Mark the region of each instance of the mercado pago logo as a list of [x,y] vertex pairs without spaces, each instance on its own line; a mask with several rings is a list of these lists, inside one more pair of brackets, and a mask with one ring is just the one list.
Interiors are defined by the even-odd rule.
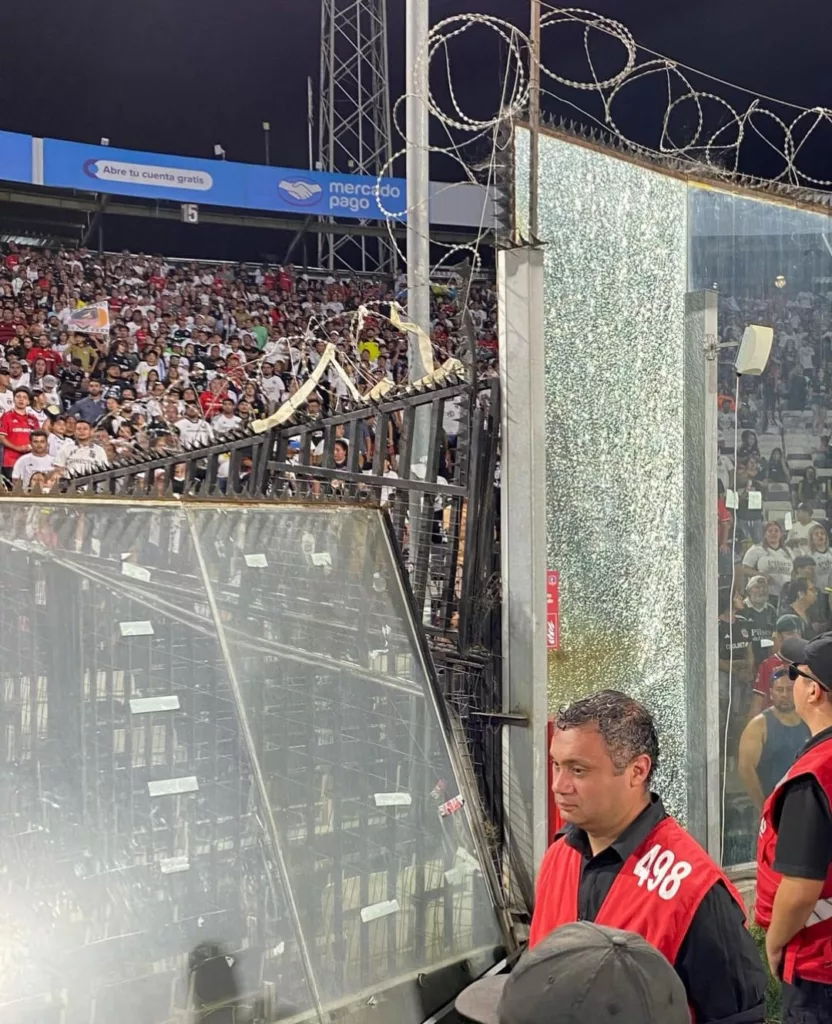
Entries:
[[214,186],[213,178],[209,173],[192,169],[158,166],[98,158],[85,161],[83,168],[84,173],[94,179],[110,182],[118,182],[176,188],[186,188],[201,191],[208,191]]
[[387,206],[384,200],[389,199],[393,200],[401,198],[402,189],[394,184],[386,183],[379,186],[377,182],[332,180],[324,185],[307,177],[282,178],[278,184],[278,192],[287,203],[298,208],[319,207],[322,203],[328,211],[336,212],[342,210],[357,214],[365,213],[369,214],[376,213],[379,209],[379,198],[383,206]]

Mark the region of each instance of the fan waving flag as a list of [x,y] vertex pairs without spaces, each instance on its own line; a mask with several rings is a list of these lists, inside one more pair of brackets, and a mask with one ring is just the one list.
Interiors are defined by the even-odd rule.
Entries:
[[71,312],[68,321],[68,329],[79,333],[94,334],[108,334],[110,330],[110,320],[108,303],[106,301],[84,306]]

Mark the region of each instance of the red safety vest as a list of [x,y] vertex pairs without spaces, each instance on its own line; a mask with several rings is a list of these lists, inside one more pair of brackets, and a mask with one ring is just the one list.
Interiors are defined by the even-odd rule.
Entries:
[[[774,808],[786,782],[801,776],[812,776],[817,780],[832,806],[832,739],[828,739],[811,748],[800,757],[769,796],[763,808],[757,851],[757,891],[755,917],[758,924],[767,929],[770,924],[774,900],[782,875],[773,869],[777,839],[777,828],[774,822]],[[807,923],[786,946],[783,967],[783,979],[790,984],[795,977],[832,986],[832,867],[831,865],[818,901]]]
[[[664,818],[652,831],[621,867],[595,919],[595,923],[638,933],[674,964],[695,914],[707,893],[719,882],[723,883],[741,908],[743,904],[737,891],[698,843],[673,818]],[[580,853],[560,839],[550,847],[541,866],[529,942],[532,947],[557,927],[578,921],[578,901],[583,859]]]

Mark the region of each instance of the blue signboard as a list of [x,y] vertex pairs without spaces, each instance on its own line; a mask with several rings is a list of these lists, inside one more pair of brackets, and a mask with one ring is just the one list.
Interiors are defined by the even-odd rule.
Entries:
[[[386,219],[378,201],[392,215],[402,217],[406,210],[406,182],[402,179],[383,178],[380,188],[376,179],[364,176],[338,174],[146,153],[48,139],[43,140],[43,185],[183,203],[208,204],[255,210],[361,219]],[[7,176],[0,162],[0,176]]]
[[0,131],[0,179],[8,181],[29,183],[33,182],[33,136]]

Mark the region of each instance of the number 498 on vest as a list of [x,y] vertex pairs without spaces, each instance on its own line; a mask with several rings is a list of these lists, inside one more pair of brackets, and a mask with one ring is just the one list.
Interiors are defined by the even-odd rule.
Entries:
[[692,865],[686,861],[676,861],[674,853],[670,850],[664,850],[657,843],[637,862],[633,870],[639,881],[639,887],[646,885],[650,892],[658,890],[658,895],[665,900],[671,900],[677,895],[682,881],[692,873]]

